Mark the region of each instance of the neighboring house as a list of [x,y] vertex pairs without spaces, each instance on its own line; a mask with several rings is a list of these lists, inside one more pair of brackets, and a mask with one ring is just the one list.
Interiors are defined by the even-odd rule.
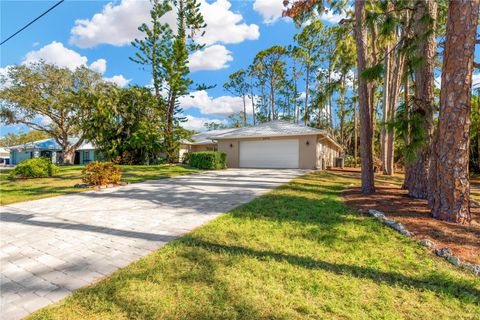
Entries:
[[[26,159],[42,157],[46,157],[51,159],[53,163],[62,163],[62,149],[58,143],[52,138],[46,139],[15,146],[9,147],[10,151],[10,160],[12,164],[17,164]],[[97,160],[99,158],[94,146],[89,141],[85,141],[75,152],[74,164],[85,164]],[[70,138],[70,143],[73,144],[77,142],[79,138]]]
[[313,169],[323,169],[333,166],[335,158],[340,156],[342,148],[326,131],[278,120],[260,124],[256,126],[210,131],[192,136],[192,142],[186,143],[186,148],[189,152],[208,150],[218,150],[227,153],[227,167],[232,168],[290,168]]
[[215,136],[227,133],[239,128],[229,128],[225,129],[213,130],[192,135],[189,140],[182,140],[180,146],[179,157],[181,161],[185,153],[189,152],[212,151],[217,151],[217,143],[212,140]]
[[10,151],[9,149],[0,147],[0,165],[5,165],[10,164]]

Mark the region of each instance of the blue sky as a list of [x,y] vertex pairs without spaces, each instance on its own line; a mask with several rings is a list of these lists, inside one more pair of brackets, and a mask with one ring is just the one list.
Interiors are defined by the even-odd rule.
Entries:
[[[142,36],[137,31],[138,26],[149,19],[149,4],[147,0],[82,1],[67,0],[51,12],[0,47],[0,74],[4,72],[9,65],[25,63],[41,59],[66,67],[74,68],[80,65],[86,65],[102,73],[104,78],[124,86],[135,84],[146,85],[150,83],[150,76],[127,58],[135,53],[130,45],[131,39]],[[205,44],[205,48],[191,57],[192,79],[197,83],[203,83],[218,86],[206,92],[202,91],[192,92],[190,96],[183,98],[181,104],[189,121],[184,125],[190,129],[201,130],[205,121],[225,122],[226,117],[231,113],[242,109],[241,99],[233,96],[223,90],[223,85],[231,73],[250,64],[257,52],[273,45],[285,45],[292,42],[293,35],[299,31],[290,20],[281,18],[282,0],[262,0],[240,1],[216,0],[199,0],[207,26],[206,35],[201,41]],[[0,0],[0,39],[4,39],[57,2],[44,0],[28,1],[17,0],[13,1]],[[1,134],[25,132],[29,129],[22,125],[1,127]],[[321,17],[326,24],[333,24],[342,17],[328,12]],[[166,21],[174,21],[174,16],[166,16]],[[480,82],[480,76],[476,74],[474,83]],[[478,53],[475,60],[480,60]]]
[[[135,53],[130,44],[131,39],[139,36],[137,27],[148,18],[149,2],[145,0],[87,1],[66,0],[47,15],[0,47],[0,71],[4,73],[7,66],[42,59],[62,66],[74,68],[80,65],[86,65],[102,73],[105,78],[123,86],[135,84],[146,85],[150,83],[150,76],[127,58]],[[191,97],[187,97],[181,102],[189,121],[184,125],[190,129],[201,130],[205,121],[223,121],[233,111],[239,111],[241,106],[240,99],[232,96],[222,89],[230,73],[249,65],[257,52],[273,45],[285,45],[291,43],[293,35],[299,31],[292,22],[281,17],[282,0],[229,1],[225,0],[201,0],[203,12],[207,25],[206,35],[202,40],[206,47],[200,52],[195,53],[191,60],[192,79],[197,83],[203,83],[217,87],[206,92],[193,92]],[[0,35],[3,40],[58,1],[9,1],[1,0],[1,25]],[[29,129],[22,125],[2,127],[1,137],[9,132],[25,132]],[[330,13],[324,16],[324,21],[335,21],[339,17]],[[173,21],[174,16],[166,17],[167,21]]]

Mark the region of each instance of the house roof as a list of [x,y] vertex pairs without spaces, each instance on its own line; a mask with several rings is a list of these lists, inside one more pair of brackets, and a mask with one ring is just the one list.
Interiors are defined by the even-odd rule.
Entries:
[[[49,138],[20,145],[14,146],[9,147],[9,149],[36,149],[57,150],[62,150],[62,148],[53,138]],[[94,145],[88,141],[84,141],[77,150],[81,150],[96,149]],[[69,140],[70,144],[74,144],[78,142],[78,137],[70,137]]]
[[287,136],[310,135],[322,135],[334,145],[341,149],[342,147],[332,138],[329,135],[325,130],[318,129],[297,124],[281,120],[277,120],[273,121],[267,122],[255,126],[238,128],[225,133],[209,137],[214,140],[231,139],[251,138],[264,137],[276,137]]
[[223,129],[213,130],[192,135],[190,139],[191,140],[185,140],[187,139],[182,140],[181,143],[193,145],[211,144],[215,143],[211,140],[216,136],[219,135],[224,134],[237,129],[238,128],[226,128],[228,129]]

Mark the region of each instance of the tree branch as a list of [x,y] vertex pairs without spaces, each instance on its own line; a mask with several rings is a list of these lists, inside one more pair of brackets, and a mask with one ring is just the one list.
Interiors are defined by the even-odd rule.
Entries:
[[480,63],[476,62],[473,62],[473,67],[477,69],[480,69]]

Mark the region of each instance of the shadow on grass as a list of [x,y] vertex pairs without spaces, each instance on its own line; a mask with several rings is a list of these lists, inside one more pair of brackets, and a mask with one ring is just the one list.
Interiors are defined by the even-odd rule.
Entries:
[[400,285],[403,287],[412,287],[423,290],[428,290],[439,294],[451,296],[462,301],[480,303],[480,290],[474,287],[472,281],[464,280],[455,280],[440,273],[434,273],[426,277],[421,278],[409,277],[397,272],[388,272],[382,271],[372,268],[347,264],[339,264],[293,255],[278,253],[271,251],[260,251],[239,246],[225,245],[207,241],[190,236],[186,236],[178,241],[192,247],[200,247],[212,252],[216,252],[231,255],[248,256],[256,259],[263,260],[273,259],[279,262],[284,262],[307,269],[316,270],[324,270],[333,274],[349,276],[361,279],[368,279],[392,285]]

